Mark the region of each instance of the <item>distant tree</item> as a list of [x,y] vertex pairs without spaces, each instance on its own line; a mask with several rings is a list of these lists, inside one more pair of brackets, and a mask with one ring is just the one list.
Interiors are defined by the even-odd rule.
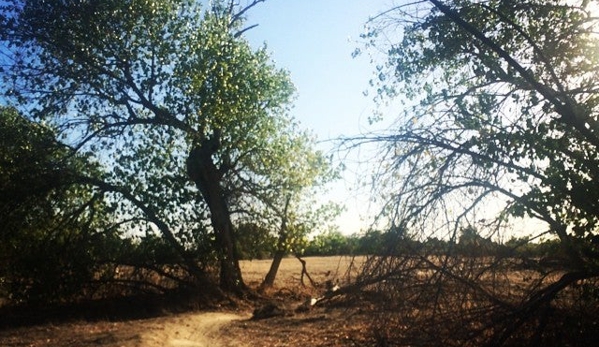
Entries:
[[383,253],[384,247],[384,243],[385,233],[379,230],[370,230],[363,234],[359,236],[359,245],[357,251],[358,254],[365,255],[379,255]]
[[269,204],[274,215],[266,220],[278,220],[277,238],[274,248],[273,261],[260,287],[264,289],[273,286],[282,259],[289,254],[293,254],[297,257],[306,253],[306,249],[309,245],[308,238],[311,233],[325,233],[332,228],[331,223],[340,211],[339,206],[333,203],[321,203],[314,200],[315,191],[324,183],[335,177],[335,173],[330,168],[328,162],[323,160],[319,153],[313,158],[317,160],[306,166],[309,170],[304,177],[290,186],[288,190],[281,192],[281,196],[273,197]]
[[[571,329],[574,335],[557,333],[563,316],[549,314],[553,308],[568,305],[562,300],[580,280],[595,286],[599,275],[599,247],[596,241],[599,228],[599,196],[598,49],[596,1],[510,1],[428,0],[397,5],[373,19],[365,36],[367,46],[386,53],[386,60],[379,65],[373,83],[377,100],[387,107],[393,107],[399,98],[401,110],[388,133],[355,140],[367,142],[377,141],[384,148],[375,178],[385,201],[384,216],[390,216],[390,223],[402,225],[423,239],[435,237],[450,241],[443,257],[422,256],[418,262],[435,272],[435,276],[417,276],[416,280],[429,285],[418,294],[396,282],[393,295],[406,294],[396,302],[407,311],[432,312],[418,322],[400,314],[386,321],[408,322],[414,328],[394,336],[410,344],[425,337],[459,345],[581,344],[598,331],[585,321]],[[542,275],[515,301],[494,283],[485,282],[491,274],[509,270],[510,260],[462,259],[455,250],[460,230],[472,225],[483,238],[500,236],[522,217],[538,222],[528,231],[532,240],[548,234],[556,238],[565,257],[561,260],[565,272],[549,280]],[[386,281],[383,287],[390,288],[390,275],[401,270],[421,270],[415,263],[391,258],[387,261],[377,260],[387,274],[367,269]],[[453,314],[460,326],[418,325],[427,322],[450,321]],[[596,314],[597,302],[590,300],[584,315]],[[477,326],[477,320],[495,323],[491,326]],[[410,301],[415,310],[400,300]],[[450,293],[448,286],[460,287]]]
[[236,227],[236,240],[238,247],[238,251],[241,259],[247,259],[251,260],[256,259],[269,259],[273,257],[275,251],[276,237],[270,230],[254,223],[244,223]]
[[495,243],[488,239],[481,236],[476,228],[470,225],[469,226],[463,227],[460,234],[458,242],[458,250],[465,255],[470,256],[488,256],[493,255],[497,248]]
[[324,233],[315,236],[310,242],[304,253],[306,256],[313,256],[317,255],[320,256],[343,255],[352,255],[354,252],[354,245],[352,242],[352,238],[343,234],[339,231],[334,230]]

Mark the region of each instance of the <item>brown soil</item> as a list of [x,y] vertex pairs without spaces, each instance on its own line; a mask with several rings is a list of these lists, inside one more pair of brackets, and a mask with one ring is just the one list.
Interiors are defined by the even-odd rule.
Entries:
[[[110,321],[106,320],[92,321],[82,319],[75,321],[55,323],[45,323],[31,326],[0,330],[0,346],[13,347],[51,347],[92,347],[154,347],[169,346],[173,347],[194,346],[347,346],[356,345],[367,330],[368,320],[357,305],[345,305],[341,303],[314,308],[306,312],[294,312],[308,297],[321,295],[325,287],[311,287],[307,279],[301,284],[301,264],[296,259],[290,258],[283,261],[275,287],[267,293],[274,303],[284,309],[287,315],[261,320],[251,320],[252,307],[248,307],[235,311],[231,309],[217,312],[192,312],[164,315],[154,318],[132,319],[121,321]],[[314,281],[321,285],[327,280],[343,282],[347,277],[351,258],[343,257],[307,258],[307,268]],[[255,287],[267,272],[270,261],[247,261],[241,264],[247,282]]]
[[[337,307],[335,308],[316,308],[304,313],[296,313],[290,316],[278,317],[262,320],[240,320],[232,322],[227,328],[231,336],[239,337],[246,336],[245,342],[251,346],[294,347],[321,346],[366,346],[364,339],[369,335],[369,318],[361,310],[347,307]],[[233,341],[229,346],[237,346]]]
[[[0,345],[8,347],[27,346],[36,347],[49,346],[73,346],[86,347],[90,346],[119,347],[156,347],[169,346],[173,347],[194,346],[229,346],[220,344],[220,338],[223,334],[222,327],[234,320],[247,318],[246,316],[230,313],[212,312],[214,313],[191,313],[150,319],[121,322],[81,322],[55,325],[49,324],[0,332]],[[233,345],[243,346],[241,343]]]
[[[364,259],[360,258],[353,261],[347,257],[316,257],[306,259],[308,272],[317,285],[313,287],[307,278],[301,283],[301,263],[292,257],[283,260],[275,286],[264,294],[265,300],[253,301],[251,305],[246,302],[220,302],[220,306],[201,298],[199,303],[180,296],[175,300],[162,298],[160,305],[156,305],[156,298],[140,298],[136,300],[111,302],[112,308],[103,303],[80,307],[76,315],[69,314],[67,321],[64,316],[64,308],[46,309],[44,313],[38,311],[34,320],[19,322],[11,325],[21,327],[5,328],[13,317],[32,317],[25,315],[4,315],[0,311],[0,347],[136,347],[233,346],[250,347],[254,346],[277,347],[357,346],[384,345],[387,338],[408,332],[418,337],[424,333],[421,325],[417,324],[410,328],[395,321],[387,325],[393,315],[385,316],[375,309],[387,306],[382,295],[363,290],[349,298],[337,297],[323,304],[301,311],[296,310],[308,299],[321,296],[325,291],[326,281],[338,282],[342,285],[355,276]],[[270,261],[244,261],[241,266],[246,282],[256,289],[268,270]],[[514,285],[511,294],[516,294],[529,283],[531,274],[519,271],[513,271],[508,282]],[[252,319],[253,309],[277,306],[276,316],[263,319]],[[596,315],[588,319],[593,328],[586,329],[594,334],[583,335],[596,337]],[[113,316],[112,312],[119,310],[127,315]],[[399,317],[395,319],[407,319],[414,323],[414,317]],[[565,322],[576,321],[563,314]],[[160,307],[158,311],[150,307]],[[386,326],[393,330],[385,331]]]

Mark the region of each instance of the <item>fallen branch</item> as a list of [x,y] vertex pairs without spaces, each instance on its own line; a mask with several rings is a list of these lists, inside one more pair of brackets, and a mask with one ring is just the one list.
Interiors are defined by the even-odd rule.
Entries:
[[311,277],[307,271],[306,265],[306,261],[302,259],[299,255],[296,254],[295,257],[299,260],[302,265],[302,270],[301,274],[300,281],[303,286],[305,286],[304,279],[304,274],[309,280],[311,285],[315,288],[317,287],[317,285]]

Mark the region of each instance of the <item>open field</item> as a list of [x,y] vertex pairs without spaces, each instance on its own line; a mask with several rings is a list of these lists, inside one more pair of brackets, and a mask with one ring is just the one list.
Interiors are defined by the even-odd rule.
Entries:
[[[351,345],[349,335],[340,335],[339,331],[347,332],[362,329],[362,324],[351,326],[352,321],[357,322],[360,314],[355,314],[349,318],[345,316],[350,313],[348,308],[328,309],[316,308],[309,312],[296,314],[286,317],[278,317],[262,321],[250,321],[252,307],[243,306],[235,308],[225,308],[217,312],[191,312],[176,314],[166,312],[160,317],[119,321],[87,321],[83,320],[71,321],[59,321],[33,326],[0,330],[0,346],[7,347],[63,347],[99,347],[220,346],[305,346],[308,341],[312,345],[343,346]],[[302,264],[295,258],[285,258],[282,263],[274,289],[269,293],[278,303],[292,307],[298,305],[309,296],[322,294],[322,289],[311,287],[307,279],[304,279],[306,286],[300,284]],[[316,283],[321,284],[326,280],[341,281],[347,278],[349,269],[357,270],[349,257],[318,257],[305,259],[308,272]],[[242,261],[241,266],[248,284],[256,287],[265,275],[270,265],[270,260]]]
[[[354,277],[363,261],[364,257],[334,256],[336,257],[311,257],[305,258],[307,271],[314,281],[321,284],[328,280],[334,281],[338,280],[341,282],[348,280],[348,276]],[[301,285],[301,280],[302,264],[297,258],[291,257],[283,259],[274,285],[278,288]],[[258,286],[268,271],[272,260],[253,260],[251,261],[242,261],[240,265],[246,282],[251,286]],[[309,286],[309,280],[304,278],[305,285]]]

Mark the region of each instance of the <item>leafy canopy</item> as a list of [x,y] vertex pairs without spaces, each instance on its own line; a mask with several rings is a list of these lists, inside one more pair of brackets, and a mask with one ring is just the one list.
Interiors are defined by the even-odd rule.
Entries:
[[[478,215],[489,216],[499,225],[509,216],[518,217],[527,216],[545,222],[551,233],[559,237],[570,250],[573,262],[581,263],[584,254],[597,252],[594,240],[599,230],[599,161],[598,84],[599,42],[596,32],[597,20],[592,11],[594,4],[588,1],[457,1],[422,1],[396,7],[373,20],[371,30],[366,34],[367,44],[387,51],[387,60],[378,67],[378,77],[373,81],[379,101],[402,97],[406,106],[391,134],[380,137],[388,143],[386,158],[389,162],[388,170],[381,173],[381,180],[392,187],[390,197],[404,218],[411,221],[438,218],[437,210],[446,210],[445,223],[454,239],[460,227],[476,221],[474,211],[479,210]],[[498,198],[506,203],[503,212],[479,212]],[[546,229],[534,231],[533,237],[542,235]]]
[[[259,0],[237,11],[236,2],[217,1],[207,8],[194,0],[58,1],[28,1],[13,0],[0,3],[0,38],[4,45],[3,71],[0,75],[7,100],[34,119],[45,121],[58,129],[61,139],[79,152],[86,153],[107,168],[100,179],[86,181],[106,192],[108,205],[115,215],[114,221],[123,236],[142,235],[149,240],[159,234],[186,259],[187,265],[197,264],[193,250],[204,249],[226,223],[214,223],[214,206],[224,206],[233,215],[250,213],[268,216],[278,192],[300,190],[327,176],[326,159],[310,147],[314,144],[311,134],[301,131],[288,113],[295,92],[287,72],[275,67],[265,47],[255,50],[243,37],[245,12]],[[189,179],[185,164],[192,151],[209,148],[210,154],[200,166],[214,168],[213,185],[220,189],[219,204],[210,201]]]

